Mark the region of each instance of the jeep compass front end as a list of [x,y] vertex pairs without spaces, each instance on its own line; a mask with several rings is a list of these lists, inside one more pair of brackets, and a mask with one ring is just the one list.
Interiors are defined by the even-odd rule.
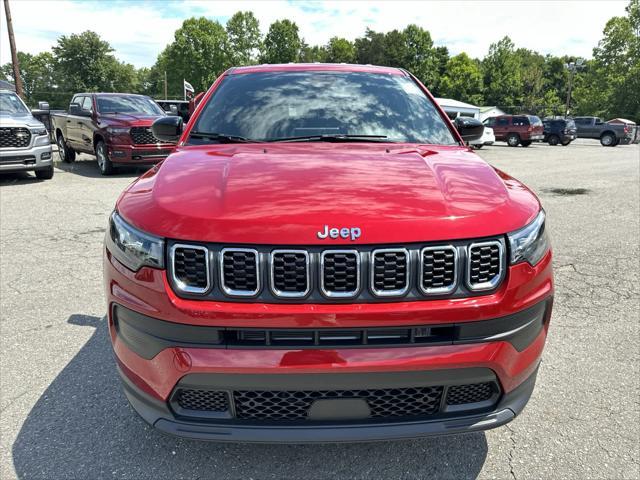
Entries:
[[117,202],[106,237],[104,265],[110,335],[126,395],[137,412],[158,430],[186,437],[219,441],[298,442],[381,440],[481,430],[504,425],[522,411],[532,392],[551,316],[553,293],[551,253],[545,226],[545,215],[536,196],[521,183],[488,165],[466,146],[463,138],[474,122],[461,122],[458,133],[421,83],[404,70],[370,66],[313,64],[256,66],[231,69],[216,80],[184,130],[178,117],[166,117],[154,123],[154,134],[167,142],[180,136],[177,151],[128,187]]

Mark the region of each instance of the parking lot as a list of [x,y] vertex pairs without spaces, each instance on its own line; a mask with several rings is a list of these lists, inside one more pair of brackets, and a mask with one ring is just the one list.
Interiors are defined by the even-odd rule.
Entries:
[[119,383],[107,334],[101,260],[102,241],[108,216],[120,191],[141,172],[130,170],[112,177],[101,177],[93,158],[82,155],[75,164],[58,164],[53,180],[40,182],[31,174],[0,176],[1,313],[1,479],[185,478],[252,479],[275,478],[544,478],[640,478],[639,428],[640,420],[640,146],[604,148],[595,141],[578,141],[565,148],[539,144],[526,148],[497,144],[478,151],[485,160],[523,181],[539,194],[546,209],[555,253],[556,295],[550,334],[533,397],[522,415],[509,425],[484,433],[387,443],[296,446],[199,443],[166,437],[151,429],[130,410]]

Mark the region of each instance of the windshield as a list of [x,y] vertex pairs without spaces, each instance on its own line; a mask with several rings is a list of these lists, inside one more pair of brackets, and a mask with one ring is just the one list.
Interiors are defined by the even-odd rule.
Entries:
[[125,114],[138,114],[154,116],[155,115],[164,115],[163,111],[154,101],[147,97],[130,95],[124,96],[108,95],[110,96],[97,96],[97,108],[99,113],[106,114],[124,113]]
[[260,141],[270,141],[311,136],[374,136],[385,141],[452,145],[458,143],[431,101],[410,78],[400,75],[378,74],[355,72],[331,72],[305,71],[301,72],[267,72],[231,75],[224,79],[199,116],[192,133],[214,133]]
[[28,114],[29,110],[25,106],[17,95],[17,94],[10,92],[0,92],[0,113],[11,115],[20,114]]

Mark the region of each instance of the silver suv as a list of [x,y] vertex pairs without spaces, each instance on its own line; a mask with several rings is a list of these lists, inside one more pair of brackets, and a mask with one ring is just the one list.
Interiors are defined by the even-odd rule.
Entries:
[[[0,173],[22,171],[34,171],[38,179],[51,179],[54,173],[51,142],[47,131],[43,123],[34,118],[29,109],[15,92],[8,90],[0,90]],[[40,108],[47,111],[49,105],[41,101]]]

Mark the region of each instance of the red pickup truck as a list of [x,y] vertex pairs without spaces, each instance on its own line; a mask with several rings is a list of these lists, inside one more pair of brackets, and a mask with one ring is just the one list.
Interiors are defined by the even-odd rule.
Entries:
[[75,161],[76,152],[95,155],[101,174],[106,175],[112,174],[118,165],[147,165],[154,164],[168,156],[175,146],[175,142],[160,141],[153,136],[150,127],[155,120],[166,115],[157,103],[147,96],[118,93],[79,93],[73,96],[67,113],[51,113],[52,133],[58,146],[61,160],[67,162]]
[[453,125],[424,86],[411,74],[398,68],[337,64],[289,64],[234,68],[221,75],[202,100],[184,131],[181,117],[160,117],[152,127],[156,137],[179,142],[175,152],[135,181],[121,195],[110,218],[103,256],[110,337],[127,398],[144,420],[164,432],[197,439],[262,442],[315,442],[393,439],[476,431],[504,425],[521,412],[532,393],[549,325],[553,298],[552,256],[540,201],[522,183],[482,161],[465,143],[482,137],[482,123],[460,116]]

